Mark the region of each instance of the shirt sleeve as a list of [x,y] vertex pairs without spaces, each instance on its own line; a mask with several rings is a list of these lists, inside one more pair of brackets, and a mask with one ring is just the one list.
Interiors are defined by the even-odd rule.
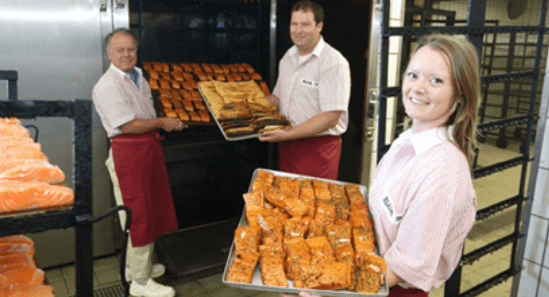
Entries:
[[109,81],[104,84],[100,84],[93,90],[92,95],[93,100],[99,115],[101,116],[102,121],[105,126],[115,130],[119,130],[121,126],[136,118],[135,113],[131,107],[130,102],[124,99],[127,97],[123,90],[120,86],[116,86],[114,81]]
[[[433,284],[450,276],[461,256],[463,243],[471,226],[456,226],[455,223],[460,221],[461,216],[474,217],[476,207],[470,203],[465,207],[455,204],[456,200],[461,201],[467,201],[466,198],[457,198],[466,194],[462,190],[471,188],[463,184],[467,179],[458,178],[469,172],[462,172],[463,166],[441,163],[436,166],[431,166],[432,170],[423,177],[416,188],[411,189],[409,195],[415,196],[409,199],[410,203],[402,217],[396,239],[383,256],[389,268],[396,274],[404,279],[406,283],[428,292],[433,288]],[[442,263],[448,261],[452,263]]]
[[351,84],[350,79],[350,71],[348,62],[343,57],[341,60],[334,63],[321,73],[319,84],[319,99],[321,111],[333,111],[335,110],[346,111],[348,108],[350,97],[350,88]]

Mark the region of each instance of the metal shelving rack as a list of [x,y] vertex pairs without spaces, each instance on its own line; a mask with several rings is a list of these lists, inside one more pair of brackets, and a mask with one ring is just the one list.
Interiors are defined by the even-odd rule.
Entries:
[[[55,229],[63,229],[73,227],[75,231],[75,242],[76,256],[75,260],[76,274],[76,296],[93,296],[93,247],[92,224],[122,210],[127,212],[128,218],[124,232],[124,246],[126,245],[131,219],[131,212],[127,207],[121,206],[111,209],[95,219],[92,215],[92,141],[91,127],[92,121],[92,102],[88,100],[57,101],[17,100],[17,82],[18,76],[16,71],[0,71],[0,80],[8,80],[8,101],[0,101],[0,117],[15,117],[21,119],[27,119],[39,117],[62,117],[71,119],[73,123],[73,172],[74,194],[75,198],[73,207],[51,210],[35,210],[6,215],[0,215],[0,236],[28,233],[35,233]],[[120,272],[125,296],[129,296],[128,292],[129,286],[124,277],[124,265],[121,265]],[[125,263],[125,250],[123,250],[121,263]]]
[[[524,33],[537,34],[537,46],[535,56],[534,69],[530,71],[510,71],[504,74],[486,75],[481,78],[482,85],[500,82],[502,83],[527,80],[531,81],[530,99],[527,113],[480,124],[478,128],[479,132],[485,135],[490,131],[525,125],[526,129],[521,156],[480,168],[474,170],[474,179],[479,178],[517,166],[521,166],[521,174],[519,192],[514,196],[503,200],[493,205],[477,211],[476,220],[481,221],[497,213],[516,206],[516,215],[514,232],[510,235],[497,240],[463,256],[456,270],[452,276],[446,283],[444,296],[476,296],[489,289],[520,273],[522,263],[517,250],[520,239],[525,235],[521,234],[520,225],[522,216],[529,216],[529,208],[525,206],[523,214],[523,203],[531,203],[531,199],[525,196],[526,176],[528,164],[532,161],[529,153],[533,127],[537,117],[535,113],[537,84],[540,76],[539,68],[544,35],[549,31],[545,26],[546,22],[547,0],[543,0],[541,5],[539,25],[533,26],[485,26],[486,0],[468,1],[467,22],[466,26],[426,27],[390,27],[390,0],[380,0],[382,13],[380,47],[379,90],[378,104],[379,108],[378,132],[378,162],[391,145],[386,142],[387,99],[400,96],[400,87],[388,87],[388,72],[389,40],[390,36],[401,36],[408,39],[433,32],[466,35],[478,50],[480,55],[484,47],[484,34],[515,33]],[[461,270],[464,265],[470,265],[484,256],[502,248],[512,243],[510,268],[464,292],[460,292]]]

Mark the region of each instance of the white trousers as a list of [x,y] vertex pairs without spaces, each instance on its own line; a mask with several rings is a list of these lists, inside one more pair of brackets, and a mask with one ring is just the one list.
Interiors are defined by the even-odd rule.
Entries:
[[[126,257],[126,267],[129,267],[131,271],[132,279],[136,279],[151,278],[152,261],[154,246],[154,242],[140,247],[133,247],[131,243],[131,238],[128,238],[128,241]],[[109,156],[105,163],[109,172],[113,186],[113,190],[117,206],[118,205],[123,205],[122,193],[121,192],[117,176],[115,171],[112,150],[109,150]],[[119,212],[121,227],[124,229],[126,218],[125,212]]]

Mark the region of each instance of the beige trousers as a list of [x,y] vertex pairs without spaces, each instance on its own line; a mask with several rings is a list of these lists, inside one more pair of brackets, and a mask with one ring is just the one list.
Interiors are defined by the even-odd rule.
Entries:
[[[126,258],[126,267],[129,267],[131,271],[132,279],[139,279],[150,278],[152,265],[152,261],[154,246],[154,242],[140,247],[133,247],[131,243],[131,238],[128,238],[128,242]],[[109,172],[113,186],[113,190],[117,206],[118,205],[123,205],[122,195],[117,176],[115,171],[112,150],[109,150],[109,156],[105,163]],[[124,229],[126,218],[125,212],[119,212],[121,227]]]

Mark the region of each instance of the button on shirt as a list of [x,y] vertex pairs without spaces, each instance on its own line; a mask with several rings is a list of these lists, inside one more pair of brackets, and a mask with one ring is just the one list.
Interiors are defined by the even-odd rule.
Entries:
[[394,141],[386,155],[380,161],[369,190],[369,205],[375,225],[376,233],[381,254],[387,263],[387,267],[404,280],[401,286],[419,288],[427,292],[438,287],[448,279],[456,267],[461,257],[464,240],[475,222],[476,206],[476,195],[473,187],[471,173],[466,157],[450,139],[452,128],[448,129],[442,127],[414,134],[409,130],[405,131]]
[[293,126],[298,126],[319,113],[329,111],[344,111],[335,127],[324,132],[319,135],[340,135],[346,131],[348,123],[348,108],[350,96],[350,72],[349,63],[342,54],[327,43],[321,38],[309,57],[300,62],[298,49],[295,45],[286,52],[279,65],[279,74],[277,82],[272,93],[279,98],[280,113],[288,118]]
[[109,138],[122,133],[120,127],[136,118],[145,119],[152,119],[157,117],[154,107],[151,91],[147,82],[143,77],[141,69],[135,67],[133,70],[138,72],[137,81],[137,85],[132,79],[129,74],[119,69],[112,64],[95,85],[92,91],[92,98],[107,134]]

